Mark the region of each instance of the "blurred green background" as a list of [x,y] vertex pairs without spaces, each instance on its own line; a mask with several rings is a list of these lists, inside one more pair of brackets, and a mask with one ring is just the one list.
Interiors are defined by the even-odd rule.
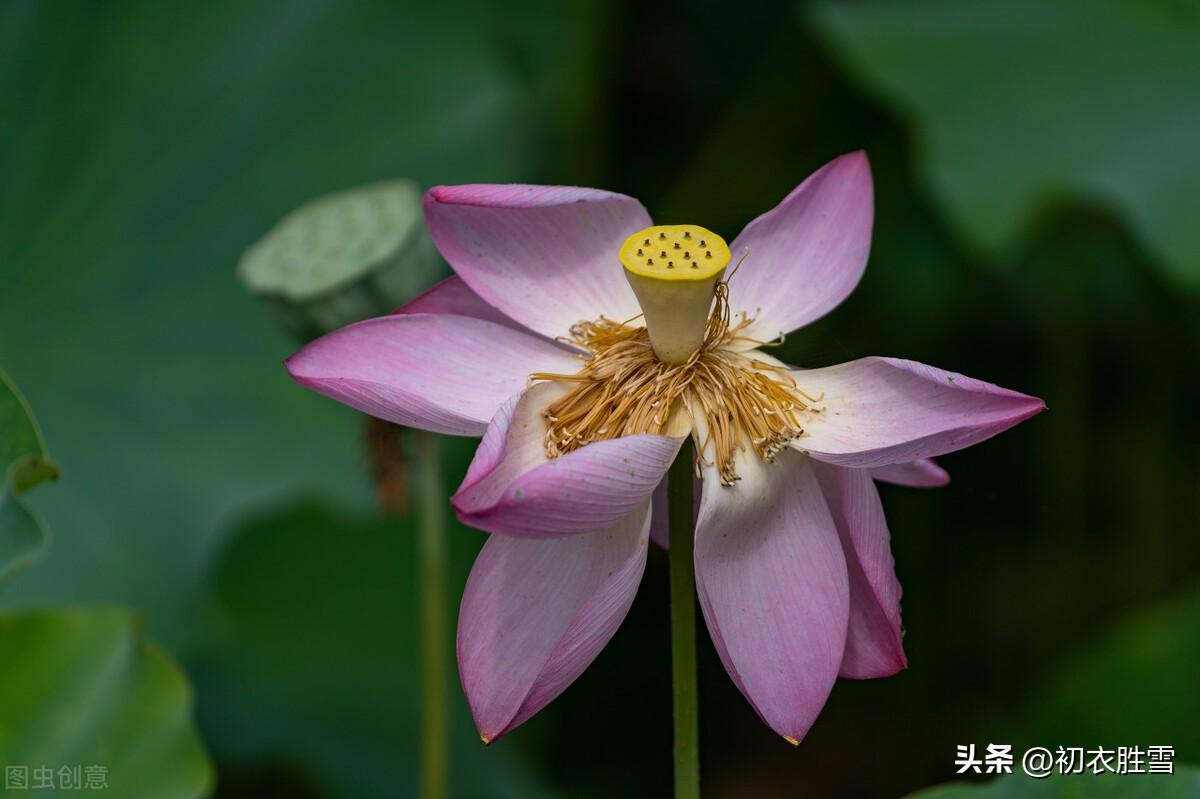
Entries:
[[[280,362],[295,348],[233,277],[239,255],[283,215],[315,195],[379,180],[564,183],[603,187],[639,196],[658,220],[699,222],[729,237],[834,155],[863,147],[871,157],[878,199],[872,258],[862,285],[838,311],[788,339],[781,358],[814,367],[876,353],[917,359],[1046,398],[1049,412],[985,445],[941,459],[954,481],[935,491],[883,487],[900,580],[910,669],[885,681],[839,683],[810,736],[794,751],[760,723],[701,640],[702,763],[707,797],[897,796],[954,778],[954,745],[1174,745],[1179,762],[1200,763],[1200,455],[1200,224],[1200,9],[1185,0],[834,2],[511,2],[46,2],[0,2],[0,363],[30,401],[63,477],[28,497],[54,534],[45,558],[0,587],[5,613],[54,604],[117,603],[182,667],[194,691],[194,718],[218,774],[217,797],[402,797],[416,795],[416,621],[412,521],[377,514],[359,415],[291,384]],[[666,557],[656,550],[631,615],[596,663],[554,704],[493,747],[480,746],[454,680],[456,797],[661,797],[671,789]],[[483,534],[452,528],[453,606]],[[32,657],[27,673],[52,671],[59,649],[0,643],[0,666]],[[447,485],[462,478],[474,442],[447,440]]]

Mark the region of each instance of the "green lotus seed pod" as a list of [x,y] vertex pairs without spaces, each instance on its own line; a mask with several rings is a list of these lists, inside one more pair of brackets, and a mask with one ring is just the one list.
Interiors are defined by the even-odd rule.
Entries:
[[269,311],[287,332],[305,341],[358,320],[386,314],[427,289],[446,273],[423,224],[420,187],[410,181],[400,180],[378,183],[318,197],[285,216],[272,230],[245,252],[238,266],[238,276],[247,290],[264,301]]

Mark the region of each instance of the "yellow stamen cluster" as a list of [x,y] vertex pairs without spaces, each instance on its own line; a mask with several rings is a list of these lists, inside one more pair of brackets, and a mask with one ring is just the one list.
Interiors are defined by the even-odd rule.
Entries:
[[697,430],[696,417],[704,416],[706,433],[702,441],[697,434],[697,451],[702,459],[710,449],[723,484],[732,485],[738,478],[734,465],[734,454],[748,443],[757,455],[768,461],[803,431],[801,415],[818,411],[817,400],[800,390],[785,368],[750,357],[728,348],[750,321],[744,318],[732,328],[726,283],[716,284],[716,299],[704,332],[703,343],[685,363],[671,364],[657,358],[646,329],[603,318],[573,326],[568,341],[592,354],[577,375],[537,373],[530,378],[573,384],[571,390],[543,411],[548,424],[545,445],[549,457],[558,456],[593,442],[630,435],[668,433],[680,415],[691,419],[690,429]]

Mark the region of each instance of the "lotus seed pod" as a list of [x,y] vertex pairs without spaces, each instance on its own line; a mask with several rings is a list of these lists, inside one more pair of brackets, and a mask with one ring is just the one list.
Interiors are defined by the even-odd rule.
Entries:
[[722,238],[706,228],[694,225],[656,225],[629,236],[619,250],[618,259],[624,267],[626,277],[641,306],[652,346],[659,359],[670,364],[686,363],[699,349],[704,339],[706,324],[714,297],[714,287],[730,260],[730,251]]
[[386,314],[430,287],[446,273],[423,224],[420,188],[412,181],[400,180],[372,184],[319,197],[291,212],[242,256],[237,273],[246,290],[263,300],[271,314],[288,334],[307,340],[361,319]]

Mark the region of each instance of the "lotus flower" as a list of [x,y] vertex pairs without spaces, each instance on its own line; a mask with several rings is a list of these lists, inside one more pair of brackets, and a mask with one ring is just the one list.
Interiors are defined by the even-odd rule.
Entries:
[[664,476],[688,435],[695,441],[700,495],[696,506],[695,573],[704,620],[728,674],[766,724],[793,744],[804,738],[838,678],[880,678],[904,668],[899,599],[886,522],[873,479],[930,487],[949,479],[929,458],[976,444],[1043,410],[1039,399],[913,361],[874,356],[827,368],[790,368],[763,352],[764,345],[827,314],[856,287],[867,262],[873,218],[872,180],[866,155],[856,152],[831,161],[744,229],[731,245],[699,226],[655,226],[637,199],[595,189],[522,185],[436,186],[424,196],[426,222],[438,249],[457,273],[393,315],[356,323],[312,342],[286,362],[301,384],[378,418],[439,433],[483,437],[453,504],[461,521],[491,533],[471,571],[460,608],[457,644],[462,685],[485,743],[515,728],[555,698],[590,664],[614,633],[634,599],[646,563],[648,538],[665,543]]

